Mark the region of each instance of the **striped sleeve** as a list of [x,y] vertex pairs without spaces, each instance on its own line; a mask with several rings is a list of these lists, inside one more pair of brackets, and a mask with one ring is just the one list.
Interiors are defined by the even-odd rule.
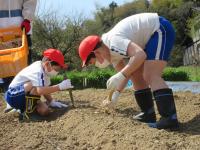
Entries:
[[120,55],[128,57],[126,56],[128,56],[127,54],[127,50],[128,46],[131,41],[129,39],[125,38],[124,38],[121,36],[113,36],[110,40],[110,47],[111,51],[119,53]]

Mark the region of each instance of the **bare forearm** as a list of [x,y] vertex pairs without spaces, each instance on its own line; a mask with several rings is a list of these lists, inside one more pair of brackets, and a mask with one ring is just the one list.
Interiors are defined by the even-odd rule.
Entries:
[[127,55],[130,57],[129,62],[122,70],[122,72],[121,70],[122,74],[128,78],[130,77],[132,73],[136,71],[144,62],[146,58],[146,54],[142,48],[138,45],[133,42],[130,42],[127,50]]
[[143,64],[145,59],[146,59],[146,55],[144,51],[140,51],[138,52],[133,56],[131,57],[128,64],[123,68],[121,72],[128,78],[129,78],[131,74],[135,71]]
[[47,101],[49,103],[53,100],[51,95],[49,94],[45,95],[43,95],[44,97]]
[[60,90],[58,86],[59,85],[53,85],[55,86],[43,87],[38,87],[37,89],[37,93],[40,95],[46,95],[56,92]]
[[[125,67],[124,60],[121,60],[115,67],[115,69],[118,73],[120,71]],[[117,87],[117,91],[121,92],[125,87],[128,81],[128,78],[126,79]]]
[[122,91],[125,87],[128,81],[128,78],[123,81],[122,82],[119,86],[118,88],[117,86],[117,91],[122,92]]

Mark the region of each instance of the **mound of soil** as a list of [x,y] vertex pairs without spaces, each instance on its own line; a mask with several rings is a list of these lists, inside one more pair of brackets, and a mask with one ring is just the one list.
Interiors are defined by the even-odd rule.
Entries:
[[[5,108],[5,103],[0,108],[0,149],[4,150],[13,149],[21,149],[19,150],[32,149],[65,150],[124,150],[141,150],[146,149],[150,150],[159,149],[165,150],[172,149],[186,149],[190,150],[195,149],[200,149],[200,94],[193,94],[189,92],[183,92],[175,93],[175,98],[180,126],[179,131],[160,130],[149,128],[146,124],[138,122],[132,119],[132,116],[138,113],[139,109],[134,100],[131,91],[127,90],[121,95],[115,111],[107,113],[100,107],[102,102],[107,97],[107,91],[103,89],[86,89],[84,90],[77,90],[73,92],[75,103],[75,108],[70,107],[66,109],[54,109],[52,113],[47,117],[43,117],[39,119],[35,119],[20,123],[16,114],[11,113],[7,114],[3,113],[3,109]],[[70,100],[68,92],[64,91],[53,95],[54,98],[70,104]]]

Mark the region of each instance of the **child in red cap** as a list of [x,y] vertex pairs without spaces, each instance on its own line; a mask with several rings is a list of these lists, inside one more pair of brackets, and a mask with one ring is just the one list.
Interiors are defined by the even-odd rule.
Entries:
[[[125,18],[119,22],[109,31],[103,34],[101,37],[97,35],[91,35],[84,38],[79,47],[79,55],[83,63],[82,66],[94,65],[100,68],[104,68],[110,65],[112,65],[118,73],[112,76],[107,82],[107,89],[115,91],[110,102],[112,107],[116,104],[121,91],[123,90],[129,78],[133,83],[134,96],[137,103],[141,110],[139,114],[133,117],[133,119],[146,123],[151,127],[159,129],[172,129],[179,128],[179,126],[173,92],[164,81],[162,77],[162,73],[168,62],[175,40],[175,32],[171,23],[165,18],[155,13],[139,13]],[[157,122],[154,106],[153,96],[157,107],[157,109],[161,117]]]
[[15,77],[9,86],[8,90],[5,94],[5,98],[7,103],[7,112],[10,106],[11,110],[12,108],[20,110],[22,114],[25,111],[26,107],[26,95],[30,95],[37,98],[41,96],[45,96],[44,97],[47,101],[48,102],[44,103],[39,100],[37,101],[36,106],[36,111],[41,115],[47,115],[49,112],[49,106],[61,108],[62,107],[67,107],[67,105],[66,105],[54,100],[51,96],[51,93],[71,88],[73,88],[69,79],[65,80],[60,83],[56,85],[50,86],[50,77],[55,76],[57,75],[60,70],[66,68],[66,66],[64,63],[64,57],[62,53],[58,50],[54,49],[48,49],[44,51],[42,61],[37,61],[33,63],[29,66],[20,71]]

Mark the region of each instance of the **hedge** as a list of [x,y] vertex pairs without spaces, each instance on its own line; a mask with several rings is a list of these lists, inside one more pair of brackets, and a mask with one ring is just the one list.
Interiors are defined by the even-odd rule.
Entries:
[[[51,83],[53,84],[57,84],[63,80],[65,75],[69,78],[76,89],[89,88],[105,88],[106,86],[106,82],[110,77],[116,73],[114,70],[110,69],[96,69],[92,71],[84,71],[80,72],[76,71],[72,71],[65,74],[59,75],[51,79]],[[188,73],[184,71],[176,69],[177,68],[166,68],[162,76],[166,81],[190,81],[190,79]]]
[[115,74],[115,71],[111,69],[96,69],[92,71],[84,71],[80,72],[76,71],[69,72],[65,74],[54,77],[51,80],[52,85],[57,84],[63,80],[65,75],[66,76],[69,78],[76,89],[89,88],[105,88],[106,86],[106,82],[111,76]]
[[170,81],[190,81],[189,74],[187,72],[180,70],[179,70],[175,68],[166,68],[164,71],[163,75],[161,76],[165,79],[163,80]]
[[200,67],[198,66],[181,66],[183,67],[178,67],[177,70],[180,71],[178,70],[183,71],[188,73],[186,74],[188,74],[191,81],[193,81],[200,82]]

